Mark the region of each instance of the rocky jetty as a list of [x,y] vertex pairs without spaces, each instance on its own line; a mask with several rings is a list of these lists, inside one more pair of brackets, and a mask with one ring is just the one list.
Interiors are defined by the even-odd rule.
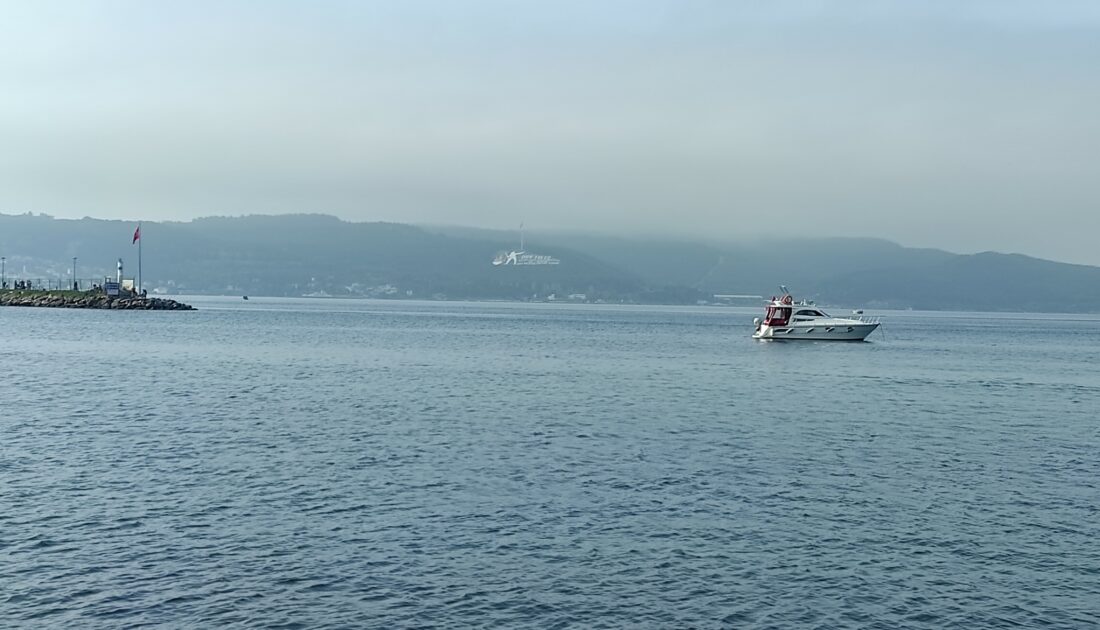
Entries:
[[50,291],[23,291],[9,290],[0,292],[0,306],[13,306],[124,310],[195,310],[192,306],[168,299],[145,297],[110,297],[100,292]]

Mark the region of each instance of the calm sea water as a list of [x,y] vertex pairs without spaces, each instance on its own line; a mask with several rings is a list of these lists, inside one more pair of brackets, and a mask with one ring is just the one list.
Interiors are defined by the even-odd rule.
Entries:
[[1074,316],[890,313],[869,343],[768,343],[749,340],[755,309],[677,308],[194,298],[199,311],[179,314],[0,308],[0,626],[55,627],[606,627],[868,628],[1087,627],[1100,625],[1100,318]]

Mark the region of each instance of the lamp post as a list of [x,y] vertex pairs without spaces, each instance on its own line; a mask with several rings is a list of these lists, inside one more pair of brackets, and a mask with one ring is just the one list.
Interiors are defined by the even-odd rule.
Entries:
[[76,266],[77,258],[75,255],[72,259],[73,263],[73,289],[74,291],[78,290],[78,285],[76,273]]

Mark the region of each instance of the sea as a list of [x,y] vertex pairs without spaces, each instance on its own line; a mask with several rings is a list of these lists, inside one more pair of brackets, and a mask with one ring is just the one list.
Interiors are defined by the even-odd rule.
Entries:
[[756,308],[684,307],[251,298],[181,297],[198,311],[141,312],[0,308],[0,628],[1083,628],[1100,626],[1100,317],[1087,315],[883,312],[883,327],[863,343],[755,341],[750,338]]

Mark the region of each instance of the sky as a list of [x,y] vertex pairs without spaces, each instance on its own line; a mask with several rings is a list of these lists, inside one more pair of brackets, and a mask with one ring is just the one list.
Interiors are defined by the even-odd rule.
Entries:
[[1100,266],[1100,1],[948,1],[524,0],[278,1],[0,1],[0,213],[143,220],[186,220],[200,216],[316,212],[356,220],[555,230],[564,229],[735,240],[779,236],[869,236],[963,253],[995,250]]

